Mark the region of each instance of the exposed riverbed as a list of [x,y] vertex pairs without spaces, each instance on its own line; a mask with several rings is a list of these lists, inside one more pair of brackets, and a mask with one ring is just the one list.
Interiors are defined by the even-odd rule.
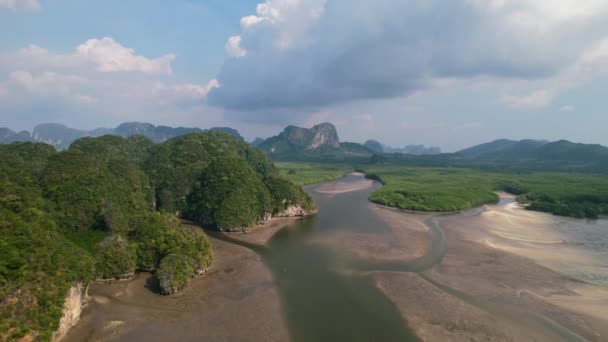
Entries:
[[[367,201],[368,196],[378,185],[358,175],[350,175],[339,181],[312,186],[307,189],[320,209],[317,216],[300,220],[277,220],[248,234],[210,234],[216,260],[209,274],[193,281],[190,286],[173,297],[156,295],[150,275],[141,274],[134,280],[106,285],[92,285],[89,291],[92,299],[80,322],[67,336],[68,341],[104,340],[147,341],[183,340],[296,341],[323,341],[498,340],[606,340],[608,323],[599,303],[606,303],[607,245],[608,227],[605,220],[591,222],[557,218],[518,209],[505,198],[500,205],[474,209],[461,214],[443,215],[408,213],[381,207]],[[573,256],[573,264],[564,258],[557,262],[550,256],[562,250]],[[570,231],[568,225],[576,225],[576,232]],[[542,221],[548,217],[556,221]]]

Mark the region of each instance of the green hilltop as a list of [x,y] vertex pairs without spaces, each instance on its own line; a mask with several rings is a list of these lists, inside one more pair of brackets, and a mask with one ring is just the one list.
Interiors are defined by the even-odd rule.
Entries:
[[183,135],[157,144],[142,136],[123,137],[106,135],[98,138],[85,137],[75,141],[67,151],[57,152],[52,146],[40,143],[20,142],[0,146],[0,313],[0,340],[11,340],[30,335],[42,340],[50,340],[62,315],[64,297],[70,287],[79,282],[86,283],[93,279],[127,278],[139,271],[154,272],[164,294],[171,294],[188,285],[193,274],[201,274],[209,267],[212,257],[210,244],[203,232],[184,227],[179,218],[189,219],[213,229],[230,230],[244,230],[275,215],[281,215],[289,206],[297,206],[305,213],[315,213],[314,205],[303,189],[282,177],[270,159],[263,153],[227,133],[216,131]]

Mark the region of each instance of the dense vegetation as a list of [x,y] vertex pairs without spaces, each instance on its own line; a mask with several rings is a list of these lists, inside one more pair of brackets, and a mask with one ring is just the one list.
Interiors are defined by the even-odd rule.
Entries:
[[306,184],[315,182],[340,178],[345,172],[354,168],[363,169],[368,177],[382,182],[384,186],[371,194],[370,200],[376,203],[409,210],[446,212],[457,211],[488,203],[496,202],[498,198],[494,191],[501,190],[518,195],[518,201],[528,205],[527,209],[552,213],[557,215],[584,218],[596,218],[600,215],[608,213],[608,177],[600,174],[545,172],[501,172],[459,168],[414,167],[387,163],[366,165],[354,167],[346,164],[324,164],[289,162],[277,163],[282,173],[294,181]]
[[68,150],[61,152],[46,144],[20,143],[0,146],[0,339],[14,340],[27,335],[43,340],[49,340],[56,329],[62,313],[64,298],[70,286],[97,278],[107,279],[128,277],[138,271],[155,272],[162,293],[171,294],[186,286],[193,275],[203,273],[211,263],[211,247],[204,234],[199,230],[183,226],[178,217],[187,218],[208,226],[225,229],[241,229],[249,227],[273,213],[279,213],[292,204],[312,209],[312,202],[300,187],[282,178],[278,170],[262,152],[222,131],[184,135],[157,145],[140,136],[125,138],[114,136],[78,139]]
[[334,180],[342,177],[353,169],[351,165],[336,163],[316,163],[294,162],[277,162],[276,164],[282,175],[294,182],[301,185],[305,185],[317,183]]
[[596,218],[602,214],[608,214],[608,178],[602,175],[551,173],[505,173],[487,172],[456,168],[411,168],[384,166],[374,166],[367,170],[368,176],[377,178],[385,185],[373,193],[370,198],[374,202],[400,208],[424,211],[456,211],[487,203],[495,202],[497,198],[493,191],[502,190],[518,195],[519,202],[529,204],[528,209],[553,213],[557,215],[584,218]]

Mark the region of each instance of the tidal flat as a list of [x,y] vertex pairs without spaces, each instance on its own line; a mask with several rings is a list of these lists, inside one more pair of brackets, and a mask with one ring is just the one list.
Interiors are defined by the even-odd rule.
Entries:
[[369,202],[367,197],[381,185],[352,173],[341,180],[307,187],[319,209],[318,216],[297,220],[271,221],[267,227],[258,227],[248,234],[221,234],[208,232],[216,258],[208,275],[193,280],[190,286],[175,296],[167,297],[156,294],[151,276],[142,273],[134,280],[107,285],[93,284],[89,291],[91,299],[80,323],[69,333],[67,341],[107,340],[128,341],[194,340],[201,341],[331,341],[348,339],[354,341],[386,340],[467,341],[491,340],[504,341],[535,340],[566,341],[580,340],[599,341],[608,339],[608,319],[606,314],[607,220],[588,221],[562,218],[524,210],[503,194],[501,203],[454,214],[411,213],[383,207]]

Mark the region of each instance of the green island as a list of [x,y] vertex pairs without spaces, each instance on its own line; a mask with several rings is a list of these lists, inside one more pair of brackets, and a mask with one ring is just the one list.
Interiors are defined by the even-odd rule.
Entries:
[[402,209],[433,212],[447,212],[458,211],[498,201],[495,191],[504,191],[516,195],[519,202],[527,205],[527,209],[580,218],[595,218],[608,213],[608,178],[601,174],[552,172],[510,171],[500,172],[458,167],[426,167],[401,165],[361,163],[355,164],[333,164],[302,162],[278,162],[277,165],[283,174],[299,184],[306,184],[330,180],[339,178],[346,172],[357,169],[364,172],[368,178],[380,181],[384,185],[371,194],[370,200],[376,203]]
[[154,272],[162,294],[172,294],[188,285],[193,276],[205,273],[212,260],[211,246],[203,232],[181,225],[184,218],[203,226],[220,230],[246,230],[294,206],[311,213],[315,211],[314,204],[301,187],[284,178],[266,155],[227,133],[215,131],[183,135],[157,144],[142,136],[122,137],[117,136],[87,137],[76,140],[66,151],[58,152],[51,146],[42,143],[20,142],[0,146],[0,325],[0,340],[16,340],[28,336],[37,340],[51,340],[63,315],[64,303],[68,290],[76,284],[86,285],[91,280],[126,279],[141,271]]

